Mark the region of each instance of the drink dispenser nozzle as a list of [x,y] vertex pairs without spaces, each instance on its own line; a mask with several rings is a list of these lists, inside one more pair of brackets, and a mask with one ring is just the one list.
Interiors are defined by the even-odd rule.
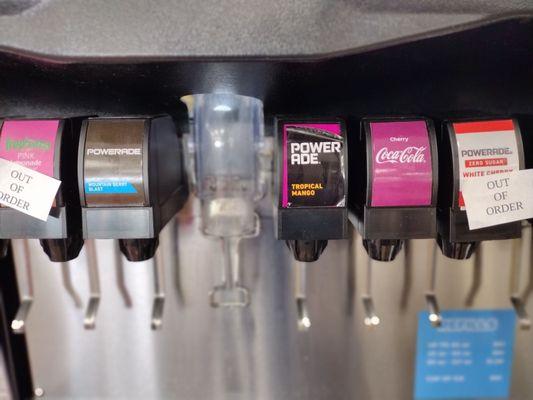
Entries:
[[346,199],[347,193],[347,161],[346,132],[343,121],[336,119],[278,117],[276,121],[277,141],[277,176],[276,233],[277,238],[285,241],[295,260],[293,267],[294,273],[294,295],[296,302],[298,329],[307,330],[312,324],[307,308],[306,275],[308,264],[317,261],[327,246],[329,240],[343,239],[348,236]]
[[439,190],[438,233],[437,242],[443,254],[447,257],[455,259],[469,259],[478,246],[480,241],[518,238],[521,234],[521,225],[520,221],[474,230],[469,229],[464,201],[461,191],[462,181],[481,176],[516,170],[524,168],[524,154],[521,135],[517,120],[512,119],[485,119],[479,120],[448,121],[443,124],[439,137]]
[[370,258],[379,261],[392,261],[400,251],[406,239],[434,238],[436,234],[437,176],[437,152],[435,130],[431,121],[424,118],[384,118],[362,120],[360,135],[352,135],[350,145],[353,150],[350,157],[350,219],[362,236],[363,245]]
[[206,235],[220,239],[223,253],[222,272],[222,284],[214,287],[210,295],[211,305],[215,307],[222,306],[246,306],[249,302],[249,291],[241,284],[239,246],[241,239],[257,236],[260,230],[259,219],[255,211],[256,203],[264,194],[260,170],[260,155],[264,134],[263,102],[256,98],[232,94],[211,93],[185,96],[181,99],[187,106],[191,125],[192,141],[189,146],[193,154],[195,191],[201,203],[201,230]]
[[[1,122],[0,135],[0,157],[19,164],[60,180],[61,184],[53,204],[47,221],[42,221],[7,207],[0,207],[0,239],[19,238],[35,238],[40,240],[43,249],[52,261],[65,262],[77,257],[84,243],[81,231],[81,214],[77,186],[76,169],[71,167],[76,164],[76,149],[79,137],[81,118],[59,119],[7,119]],[[4,252],[7,242],[2,239],[0,250]]]
[[129,261],[142,261],[153,257],[158,246],[158,234],[165,225],[183,206],[188,196],[188,186],[183,163],[183,154],[180,140],[171,116],[155,117],[91,118],[84,121],[79,146],[79,155],[78,174],[82,208],[83,234],[85,238],[102,239],[118,239],[120,249]]

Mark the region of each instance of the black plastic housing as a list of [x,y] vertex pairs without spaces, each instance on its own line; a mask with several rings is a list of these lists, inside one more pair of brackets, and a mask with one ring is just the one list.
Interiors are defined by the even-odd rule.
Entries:
[[84,243],[81,228],[81,212],[77,182],[77,170],[71,167],[77,163],[77,149],[82,118],[11,118],[7,120],[26,120],[30,121],[51,120],[60,120],[56,138],[54,156],[54,178],[61,180],[61,184],[52,207],[47,221],[42,221],[13,209],[5,207],[0,208],[0,238],[35,238],[40,239],[41,246],[52,262],[63,262],[71,260],[77,257]]

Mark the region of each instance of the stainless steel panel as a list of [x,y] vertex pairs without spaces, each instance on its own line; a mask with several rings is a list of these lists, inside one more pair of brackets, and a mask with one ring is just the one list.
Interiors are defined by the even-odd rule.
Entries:
[[100,208],[96,209],[86,208],[82,208],[83,230],[85,238],[91,238],[106,239],[112,236],[123,239],[150,238],[154,237],[153,209],[150,207],[131,207],[111,208]]
[[47,221],[41,221],[29,215],[24,214],[14,209],[0,207],[0,225],[2,228],[0,231],[0,238],[28,238],[28,237],[45,239],[48,238],[64,238],[68,236],[66,221],[67,220],[65,207],[56,208],[57,215],[48,217]]
[[[145,191],[147,177],[144,173],[146,168],[144,164],[147,157],[146,123],[148,123],[146,119],[88,119],[87,130],[85,134],[83,170],[83,187],[79,190],[84,191],[85,203],[89,207],[122,206],[142,206],[148,204],[148,197]],[[97,182],[102,181],[110,181],[127,182],[133,186],[135,193],[86,193],[83,188],[91,181]]]
[[[122,259],[125,288],[116,283],[122,271],[115,261],[113,241],[97,241],[102,296],[95,331],[83,330],[83,308],[76,308],[69,293],[62,289],[60,266],[49,262],[36,241],[32,241],[35,289],[35,300],[28,318],[27,333],[35,383],[44,389],[46,398],[59,399],[85,398],[194,399],[313,399],[354,399],[375,400],[412,398],[416,335],[417,312],[425,308],[425,293],[428,287],[432,240],[410,241],[410,257],[406,260],[403,251],[393,263],[372,262],[374,305],[382,323],[373,329],[365,326],[361,297],[365,292],[367,259],[358,237],[352,241],[331,241],[321,259],[307,268],[308,309],[312,324],[309,332],[298,332],[293,291],[291,256],[284,243],[274,240],[272,219],[262,218],[262,235],[241,243],[244,284],[252,290],[251,307],[242,309],[209,308],[207,294],[218,278],[221,244],[200,235],[196,203],[180,212],[177,237],[169,225],[161,234],[161,248],[166,278],[166,299],[161,330],[150,330],[154,289],[152,262],[130,263]],[[446,260],[439,252],[435,292],[442,309],[471,307],[476,308],[510,307],[509,288],[512,241],[482,243],[482,263]],[[517,330],[511,399],[522,400],[533,397],[533,341],[531,332]],[[73,284],[86,306],[88,289],[85,253],[70,263]],[[531,234],[527,229],[523,248],[522,289],[531,277]],[[172,250],[177,243],[177,258],[172,256]],[[532,308],[531,295],[526,307]]]

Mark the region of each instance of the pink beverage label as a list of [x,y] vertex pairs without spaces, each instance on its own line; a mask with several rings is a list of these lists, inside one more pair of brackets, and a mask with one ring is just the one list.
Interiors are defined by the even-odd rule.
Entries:
[[427,126],[424,120],[415,121],[375,122],[370,122],[370,128],[372,148],[372,173],[370,182],[371,188],[371,207],[416,206],[431,206],[433,177],[430,139]]
[[55,143],[59,125],[59,120],[6,120],[2,125],[0,136],[0,158],[2,158],[19,164],[54,178],[54,165]]

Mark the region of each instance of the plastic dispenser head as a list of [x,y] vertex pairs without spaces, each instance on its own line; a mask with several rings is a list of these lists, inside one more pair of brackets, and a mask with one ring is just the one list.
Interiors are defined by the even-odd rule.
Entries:
[[60,180],[61,184],[46,222],[7,207],[0,207],[0,238],[5,239],[12,238],[39,239],[44,250],[52,261],[63,262],[76,258],[84,244],[81,232],[81,216],[76,171],[72,166],[77,162],[77,146],[81,123],[81,119],[10,119],[1,122],[0,133],[0,158],[14,162]]
[[436,237],[437,168],[437,152],[435,131],[431,121],[423,118],[388,118],[384,119],[366,119],[362,121],[359,139],[353,138],[354,155],[350,160],[350,179],[355,189],[351,191],[350,202],[350,218],[361,234],[364,246],[371,258],[378,261],[392,261],[400,251],[406,239],[431,238]]
[[223,282],[210,293],[211,306],[246,306],[249,302],[249,294],[246,288],[241,284],[238,246],[241,239],[256,236],[259,232],[259,219],[255,211],[256,202],[265,194],[260,177],[260,153],[263,142],[264,130],[263,105],[259,99],[231,94],[200,94],[182,97],[182,101],[187,105],[191,122],[192,141],[190,147],[194,155],[194,171],[196,186],[196,193],[201,203],[201,230],[206,235],[221,239],[223,252]]
[[120,249],[129,261],[142,261],[153,257],[158,245],[158,234],[165,225],[183,206],[188,196],[188,189],[186,175],[184,170],[181,144],[170,116],[155,117],[107,118],[91,118],[84,121],[79,148],[79,184],[82,204],[83,234],[85,238],[96,239],[119,239]]
[[454,259],[468,259],[474,252],[480,241],[517,238],[521,236],[521,225],[520,221],[474,230],[469,230],[464,201],[461,192],[461,184],[464,180],[486,175],[512,171],[524,168],[524,156],[521,136],[517,121],[512,119],[494,119],[492,120],[474,120],[450,122],[445,122],[439,138],[439,177],[440,181],[438,219],[438,235],[437,242],[443,254],[447,257]]
[[277,204],[276,233],[278,239],[285,240],[295,259],[294,271],[295,295],[298,317],[298,327],[302,330],[307,330],[311,325],[306,303],[306,263],[317,261],[328,244],[328,240],[347,238],[347,179],[346,132],[343,121],[336,119],[304,119],[280,117],[276,119],[277,141]]

